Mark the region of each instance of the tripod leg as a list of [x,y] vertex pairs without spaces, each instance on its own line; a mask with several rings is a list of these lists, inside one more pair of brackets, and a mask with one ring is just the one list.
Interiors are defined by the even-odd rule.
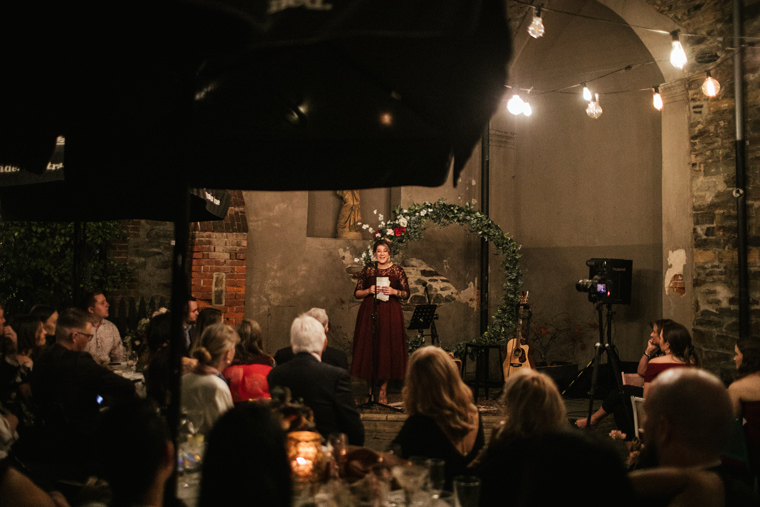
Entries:
[[587,419],[587,427],[591,429],[591,419],[593,412],[593,408],[597,385],[598,383],[598,373],[599,365],[601,361],[602,345],[599,341],[595,345],[595,354],[592,372],[592,376],[589,394],[589,401]]

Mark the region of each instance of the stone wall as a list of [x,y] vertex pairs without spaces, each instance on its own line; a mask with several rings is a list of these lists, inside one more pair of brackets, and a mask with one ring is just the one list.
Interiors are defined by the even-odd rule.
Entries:
[[[681,37],[689,61],[685,68],[689,105],[689,140],[691,148],[691,186],[693,209],[693,278],[695,318],[693,324],[694,338],[708,368],[726,374],[734,369],[732,361],[733,345],[739,334],[738,299],[737,206],[733,191],[736,184],[735,138],[736,128],[733,57],[736,45],[733,39],[732,2],[723,0],[703,1],[647,0],[654,8],[677,23],[684,34],[703,34],[711,37]],[[760,297],[760,258],[757,215],[758,199],[758,162],[760,151],[757,141],[760,134],[760,76],[757,50],[749,47],[742,54],[745,101],[745,139],[747,143],[747,176],[748,256],[752,326],[752,335],[760,335],[756,328]],[[744,34],[750,36],[760,36],[760,1],[742,1]],[[720,82],[722,88],[716,98],[707,98],[701,91],[705,71],[711,69],[712,76]],[[715,52],[720,59],[717,63],[701,64],[697,62],[697,56]]]

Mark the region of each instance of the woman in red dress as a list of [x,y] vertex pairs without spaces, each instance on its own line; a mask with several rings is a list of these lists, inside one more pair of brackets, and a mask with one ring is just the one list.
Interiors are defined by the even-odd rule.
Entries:
[[[380,239],[373,244],[373,253],[378,262],[365,268],[359,275],[354,295],[358,299],[363,299],[357,317],[354,337],[351,370],[352,375],[369,381],[378,379],[381,383],[378,401],[383,404],[387,403],[387,384],[390,379],[404,379],[408,356],[404,317],[400,301],[408,298],[410,294],[407,278],[403,269],[391,262],[390,245],[386,239]],[[373,314],[375,294],[377,294],[376,339],[373,346]],[[389,284],[377,286],[377,277],[387,277]],[[387,301],[383,301],[383,295],[387,296]],[[373,374],[373,355],[375,369]]]

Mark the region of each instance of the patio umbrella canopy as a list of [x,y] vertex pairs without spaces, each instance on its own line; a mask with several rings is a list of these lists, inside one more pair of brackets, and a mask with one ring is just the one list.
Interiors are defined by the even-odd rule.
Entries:
[[478,0],[416,1],[327,0],[319,2],[228,1],[224,2],[264,29],[261,38],[238,53],[211,58],[201,74],[195,103],[194,144],[197,148],[196,170],[189,176],[192,185],[208,185],[205,176],[213,174],[215,185],[230,188],[286,190],[352,188],[410,185],[436,186],[445,182],[453,159],[455,175],[461,171],[503,95],[511,43],[503,1]]

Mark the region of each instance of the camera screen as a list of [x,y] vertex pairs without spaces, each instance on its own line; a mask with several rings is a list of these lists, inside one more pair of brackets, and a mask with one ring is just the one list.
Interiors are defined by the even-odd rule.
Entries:
[[598,283],[596,287],[597,294],[598,293],[607,293],[606,284],[602,283]]

